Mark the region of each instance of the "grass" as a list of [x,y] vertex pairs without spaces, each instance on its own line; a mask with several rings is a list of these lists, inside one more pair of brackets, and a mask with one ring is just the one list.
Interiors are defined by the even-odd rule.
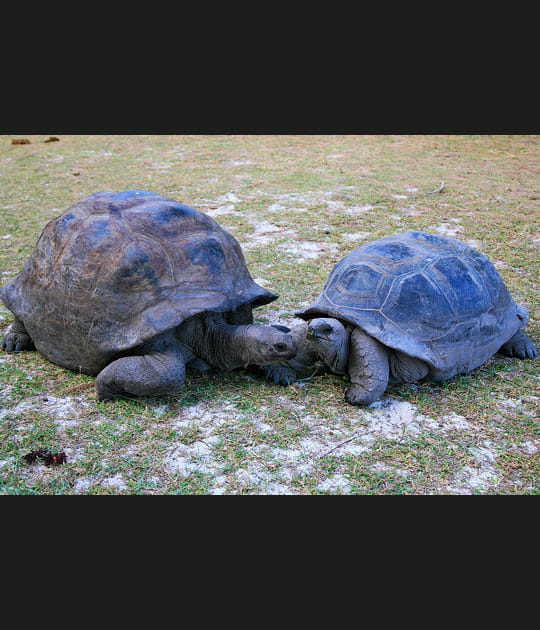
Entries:
[[[496,356],[471,373],[444,383],[422,382],[388,389],[380,407],[357,409],[343,403],[346,379],[329,374],[283,389],[247,372],[190,374],[183,391],[175,397],[97,402],[92,378],[55,367],[35,352],[0,355],[0,493],[18,494],[539,494],[538,405],[540,398],[540,361],[522,361]],[[11,145],[12,136],[0,136],[0,283],[5,283],[23,267],[45,224],[83,196],[99,190],[146,189],[162,193],[210,214],[241,242],[251,274],[281,298],[256,312],[257,322],[292,321],[296,310],[316,298],[333,264],[362,242],[409,229],[448,233],[472,243],[496,264],[514,298],[531,309],[527,332],[540,347],[539,304],[540,269],[539,140],[538,136],[308,135],[83,136],[58,134],[60,141],[46,143],[47,136],[30,136],[27,145]],[[63,466],[25,465],[21,457],[37,447],[65,451],[69,461]],[[13,319],[3,304],[0,308],[1,329]]]

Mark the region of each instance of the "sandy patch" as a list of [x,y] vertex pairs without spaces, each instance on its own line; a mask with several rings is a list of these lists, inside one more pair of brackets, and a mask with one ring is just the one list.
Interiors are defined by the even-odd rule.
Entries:
[[[0,409],[0,420],[2,420],[8,416],[17,416],[23,414],[29,410],[38,408],[33,403],[24,401],[11,408],[7,408]],[[9,390],[7,388],[3,388],[3,395],[9,394]]]
[[187,476],[194,472],[205,473],[215,475],[222,471],[223,465],[219,460],[214,457],[212,447],[203,441],[197,441],[189,445],[177,444],[173,447],[168,455],[167,460],[168,465],[171,472],[179,473],[183,476]]
[[268,206],[267,211],[270,212],[307,212],[309,208],[300,206],[286,205],[280,202],[275,202]]
[[[239,467],[232,471],[223,455],[223,440],[218,430],[226,424],[236,425],[241,419],[244,427],[247,418],[255,430],[271,436],[277,428],[272,424],[273,410],[262,407],[257,417],[248,418],[231,403],[220,405],[204,402],[185,409],[172,423],[178,429],[196,428],[198,432],[195,440],[190,443],[177,442],[170,447],[166,460],[168,470],[186,477],[195,473],[211,475],[209,494],[224,494],[245,487],[250,493],[273,494],[295,494],[300,492],[292,485],[295,479],[316,479],[316,489],[324,492],[346,494],[351,492],[351,483],[338,469],[326,477],[320,477],[320,459],[329,456],[341,458],[347,455],[357,456],[368,451],[377,439],[404,441],[413,439],[424,432],[444,433],[449,442],[454,434],[464,431],[470,434],[478,429],[464,417],[452,412],[436,419],[421,414],[413,404],[388,397],[364,409],[356,409],[352,421],[343,419],[337,414],[332,422],[306,411],[306,406],[283,395],[276,398],[280,409],[289,409],[297,420],[308,429],[308,434],[284,447],[258,442],[242,444],[245,456]],[[470,494],[495,488],[498,482],[495,465],[496,453],[488,442],[470,449],[477,465],[463,468],[443,491],[450,493]],[[407,471],[390,470],[395,474],[408,475]],[[529,444],[531,450],[536,446]]]
[[128,489],[122,474],[117,474],[111,477],[107,477],[100,475],[90,475],[77,478],[74,483],[73,488],[76,493],[86,493],[92,486],[99,485],[106,488],[111,488],[120,491],[124,491]]
[[446,432],[459,430],[470,429],[470,424],[465,418],[454,413],[448,414],[437,419],[430,418],[419,413],[416,407],[410,403],[403,401],[398,401],[391,398],[387,398],[370,405],[374,410],[369,427],[371,433],[365,435],[364,442],[374,441],[374,434],[383,433],[386,439],[400,440],[409,437],[416,437],[423,431],[428,429]]
[[266,279],[258,277],[253,279],[255,283],[259,284],[261,286],[266,286],[270,285],[270,281]]
[[370,236],[370,232],[356,232],[354,233],[347,233],[343,234],[343,238],[346,240],[355,242],[358,241],[362,241],[366,239]]
[[284,251],[295,255],[297,262],[302,263],[319,258],[321,255],[330,256],[334,255],[337,250],[337,246],[333,244],[310,241],[297,241],[290,244],[281,245],[280,248]]
[[350,206],[345,208],[345,213],[350,216],[356,216],[370,211],[378,207],[370,204],[365,204],[361,205],[355,206]]
[[247,159],[243,160],[231,160],[227,163],[233,166],[240,166],[251,165],[252,163],[252,161]]
[[217,216],[225,215],[230,214],[238,216],[242,216],[242,213],[235,210],[235,204],[227,204],[216,207],[210,208],[205,213],[213,218]]
[[224,465],[215,447],[222,441],[220,437],[214,434],[215,429],[229,422],[239,415],[234,405],[230,404],[225,404],[217,408],[213,407],[211,403],[202,402],[184,409],[180,415],[172,421],[173,427],[179,429],[193,428],[197,429],[199,437],[194,443],[185,444],[181,442],[174,443],[167,451],[165,462],[168,469],[172,472],[187,476],[192,473],[197,472],[210,474],[218,477]]
[[74,398],[70,396],[63,398],[58,398],[50,395],[36,397],[29,401],[22,401],[12,408],[4,409],[0,409],[0,420],[7,416],[18,416],[26,413],[29,411],[38,411],[46,414],[52,417],[56,424],[60,427],[72,426],[78,422],[82,411],[91,405],[81,397]]
[[227,203],[237,203],[242,201],[236,194],[229,192],[218,197],[216,200],[218,204]]
[[500,404],[504,406],[512,408],[517,409],[521,408],[522,404],[522,399],[502,398],[500,400]]
[[469,450],[474,457],[477,464],[477,467],[466,466],[454,477],[454,485],[447,486],[446,490],[453,494],[471,494],[477,492],[484,492],[495,491],[499,481],[497,470],[494,465],[496,458],[495,453],[490,449],[486,447],[471,447]]
[[[325,203],[329,210],[354,216],[370,211],[377,207],[370,204],[353,204],[349,205],[345,202],[341,200],[337,200],[333,198],[339,190],[322,190],[318,191],[306,191],[302,193],[289,193],[274,195],[275,201],[267,207],[269,212],[303,212],[310,211],[314,206]],[[351,186],[347,186],[342,189],[354,189],[357,187]]]
[[266,220],[258,221],[250,219],[250,223],[254,226],[254,230],[251,234],[247,235],[242,238],[242,247],[245,249],[250,249],[255,247],[267,245],[275,241],[280,238],[287,237],[293,239],[297,236],[295,230],[283,230],[283,228]]
[[350,492],[350,483],[348,479],[344,476],[339,474],[334,474],[324,480],[317,485],[318,490],[341,494],[341,493],[346,494]]
[[432,229],[439,234],[441,234],[454,237],[462,231],[462,227],[455,223],[443,222]]
[[255,227],[254,234],[263,234],[281,232],[282,228],[265,220],[261,221],[251,221]]
[[514,450],[530,455],[534,455],[539,451],[540,447],[540,442],[536,443],[530,440],[528,440],[518,445],[514,445]]

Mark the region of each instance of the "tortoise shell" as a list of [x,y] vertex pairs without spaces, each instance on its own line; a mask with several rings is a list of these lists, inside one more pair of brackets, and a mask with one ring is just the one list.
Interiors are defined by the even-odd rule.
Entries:
[[279,297],[255,283],[249,272],[239,243],[215,221],[203,213],[160,194],[135,189],[119,192],[98,192],[83,198],[47,224],[23,270],[0,290],[0,296],[9,309],[23,322],[37,349],[50,360],[64,367],[87,373],[96,373],[116,355],[135,347],[160,333],[177,326],[191,316],[206,311],[227,312],[247,304],[257,307]]
[[429,364],[431,379],[444,380],[458,373],[468,372],[486,361],[527,322],[528,310],[513,301],[501,277],[488,258],[466,244],[451,237],[419,232],[409,232],[387,237],[361,245],[338,262],[331,272],[319,297],[309,306],[295,314],[306,320],[318,317],[334,317],[360,328],[387,346],[413,357],[422,359]]

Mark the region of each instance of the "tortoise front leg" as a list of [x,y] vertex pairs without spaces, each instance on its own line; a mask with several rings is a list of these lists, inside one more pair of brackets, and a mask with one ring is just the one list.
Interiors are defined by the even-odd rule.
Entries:
[[144,347],[139,355],[123,357],[112,362],[99,373],[96,379],[96,386],[98,400],[109,400],[124,396],[160,396],[176,394],[182,389],[184,383],[186,369],[184,356],[177,345],[157,342]]
[[516,357],[520,359],[532,359],[536,357],[538,352],[533,342],[522,330],[518,330],[512,338],[504,344],[501,347],[498,352],[509,357]]
[[345,400],[351,405],[367,405],[380,398],[388,386],[389,372],[388,352],[383,345],[360,329],[356,328],[351,332],[348,365],[348,371],[351,382],[345,393]]
[[272,381],[276,384],[287,386],[293,384],[297,379],[297,374],[294,369],[283,364],[277,365],[265,365],[260,367],[266,379]]
[[13,323],[7,328],[2,341],[2,349],[10,353],[13,352],[17,352],[25,350],[35,350],[35,346],[22,321],[16,318]]

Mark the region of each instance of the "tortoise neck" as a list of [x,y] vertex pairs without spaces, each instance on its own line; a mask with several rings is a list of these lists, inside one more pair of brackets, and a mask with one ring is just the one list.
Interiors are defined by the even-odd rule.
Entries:
[[198,317],[192,318],[195,325],[188,328],[189,338],[185,339],[183,334],[180,339],[192,348],[195,354],[214,367],[227,371],[247,365],[249,362],[247,337],[250,329],[253,325],[242,325],[228,324],[220,313],[206,313]]

